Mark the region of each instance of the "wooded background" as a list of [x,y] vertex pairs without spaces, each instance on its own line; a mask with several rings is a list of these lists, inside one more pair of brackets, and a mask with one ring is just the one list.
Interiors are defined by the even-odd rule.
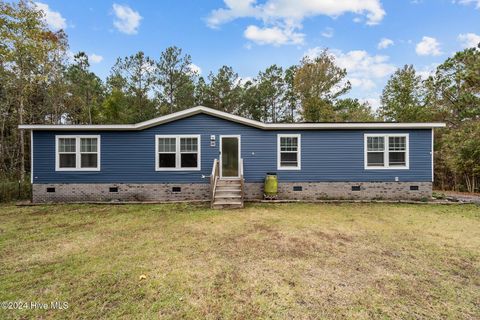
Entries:
[[444,190],[479,191],[480,161],[480,46],[455,53],[437,68],[426,80],[418,74],[412,65],[406,65],[391,76],[382,93],[380,108],[375,111],[366,103],[345,96],[351,88],[346,71],[336,65],[334,57],[326,50],[316,57],[304,57],[298,64],[285,68],[273,64],[250,80],[241,79],[232,67],[225,66],[203,78],[193,70],[190,56],[177,47],[168,47],[156,57],[149,57],[140,51],[128,57],[118,58],[105,82],[90,71],[88,57],[84,52],[77,52],[72,59],[69,55],[67,35],[62,31],[52,32],[44,22],[43,15],[29,0],[13,3],[0,3],[0,181],[28,181],[30,140],[28,134],[17,129],[19,124],[60,124],[135,123],[195,106],[201,105],[264,122],[351,122],[355,121],[446,122],[449,127],[435,131],[435,187]]

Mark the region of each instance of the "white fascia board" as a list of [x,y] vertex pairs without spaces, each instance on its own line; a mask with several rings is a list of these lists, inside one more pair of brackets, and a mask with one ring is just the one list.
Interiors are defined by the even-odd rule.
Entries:
[[33,130],[86,131],[98,130],[111,131],[120,130],[124,131],[137,130],[141,130],[161,124],[170,122],[201,113],[211,115],[216,117],[250,126],[265,130],[324,130],[329,129],[333,130],[338,129],[422,129],[441,128],[447,125],[444,123],[384,123],[380,122],[376,123],[280,123],[264,123],[202,106],[198,106],[171,114],[135,124],[115,125],[19,125],[18,129]]
[[48,130],[69,131],[80,131],[103,130],[135,130],[134,125],[128,125],[19,125],[18,128],[25,130]]
[[306,130],[311,129],[315,130],[316,129],[423,129],[438,128],[445,127],[445,123],[385,123],[379,122],[377,123],[308,123],[286,124],[266,124],[266,129],[284,130],[293,129],[304,129]]

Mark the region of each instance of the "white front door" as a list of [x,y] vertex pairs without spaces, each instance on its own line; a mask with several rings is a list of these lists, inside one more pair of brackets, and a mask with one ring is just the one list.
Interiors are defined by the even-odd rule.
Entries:
[[241,139],[239,135],[220,135],[220,177],[229,178],[236,178],[240,177],[240,169],[239,169],[241,149],[240,144]]

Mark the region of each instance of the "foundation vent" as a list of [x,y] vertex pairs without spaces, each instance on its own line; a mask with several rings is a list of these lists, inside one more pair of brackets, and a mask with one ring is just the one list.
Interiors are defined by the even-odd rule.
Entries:
[[361,186],[352,186],[351,189],[353,191],[361,191]]
[[54,193],[55,192],[55,188],[53,187],[47,187],[46,190],[47,193]]
[[181,187],[172,187],[172,191],[173,193],[177,193],[181,192]]

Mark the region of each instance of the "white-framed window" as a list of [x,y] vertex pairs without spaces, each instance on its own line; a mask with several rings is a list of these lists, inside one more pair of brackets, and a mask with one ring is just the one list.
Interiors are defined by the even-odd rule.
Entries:
[[100,135],[56,135],[56,171],[100,171]]
[[301,134],[277,134],[277,170],[301,170]]
[[155,135],[156,153],[156,163],[155,165],[156,171],[163,171],[176,170],[180,171],[199,170],[201,169],[201,140],[200,135]]
[[409,169],[409,134],[365,134],[364,139],[364,154],[365,169]]

